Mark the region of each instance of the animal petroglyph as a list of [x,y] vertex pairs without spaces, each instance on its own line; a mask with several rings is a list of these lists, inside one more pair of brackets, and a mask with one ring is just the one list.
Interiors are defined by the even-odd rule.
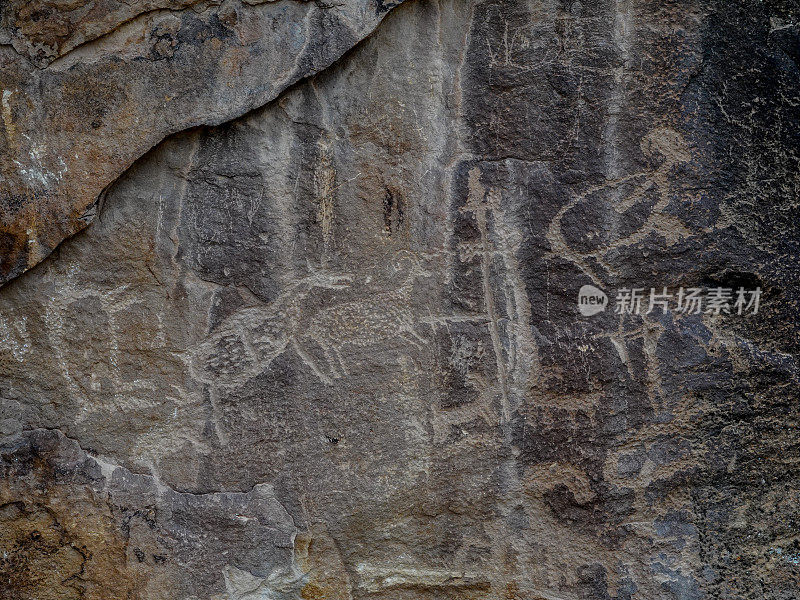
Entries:
[[[231,315],[206,339],[192,351],[190,365],[193,375],[200,381],[215,386],[235,385],[243,382],[266,369],[272,361],[284,352],[290,343],[296,345],[296,334],[304,300],[314,288],[340,289],[348,286],[352,280],[351,275],[336,275],[314,270],[309,263],[309,275],[291,284],[269,305],[244,308]],[[310,359],[301,348],[297,353],[308,363]],[[317,372],[315,365],[311,362],[312,369]]]
[[427,341],[415,330],[416,318],[411,308],[411,296],[416,279],[433,274],[422,267],[419,260],[412,256],[404,282],[395,290],[325,308],[314,315],[311,319],[308,327],[301,336],[304,341],[316,343],[324,351],[331,376],[336,378],[341,376],[336,367],[336,362],[344,375],[348,374],[346,365],[341,353],[344,346],[349,345],[362,347],[399,337],[418,348]]
[[[400,337],[418,349],[427,342],[414,326],[418,321],[411,308],[411,296],[416,279],[431,275],[415,257],[400,261],[409,263],[405,278],[396,290],[342,302],[305,314],[306,299],[314,288],[341,289],[350,287],[353,277],[348,274],[335,275],[315,270],[309,265],[311,274],[291,284],[269,305],[244,308],[231,315],[205,340],[192,351],[190,365],[194,376],[200,381],[216,387],[237,385],[262,372],[279,356],[291,348],[322,382],[330,384],[336,379],[349,374],[342,353],[344,346],[362,347]],[[322,351],[327,369],[320,368],[308,349],[316,347]]]

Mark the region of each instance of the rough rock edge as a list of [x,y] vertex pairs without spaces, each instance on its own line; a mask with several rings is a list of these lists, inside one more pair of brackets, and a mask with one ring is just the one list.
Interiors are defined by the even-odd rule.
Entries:
[[[27,241],[29,245],[35,242],[40,250],[34,258],[28,253],[3,265],[4,272],[0,272],[0,288],[43,261],[64,241],[79,233],[94,220],[97,215],[106,191],[138,160],[169,137],[198,127],[217,126],[233,121],[249,113],[265,107],[279,98],[292,87],[337,65],[356,47],[375,33],[386,15],[406,0],[395,0],[388,2],[376,0],[376,22],[370,30],[319,68],[312,68],[298,76],[298,71],[294,71],[285,79],[279,82],[272,94],[245,104],[222,118],[215,118],[211,115],[200,115],[177,128],[164,128],[156,134],[157,139],[118,170],[114,177],[105,182],[98,195],[88,204],[77,218],[69,216],[70,210],[74,211],[74,205],[61,208],[59,216],[71,222],[51,225],[50,230],[56,230],[53,242],[43,247],[35,239]],[[64,61],[69,62],[76,52],[86,47],[92,47],[113,35],[123,27],[151,14],[168,12],[181,13],[190,10],[196,12],[194,4],[183,9],[155,9],[138,15],[119,24],[109,31],[72,49],[56,59],[46,69],[33,69],[37,72],[57,71]],[[315,1],[315,5],[321,10],[331,8],[331,4]],[[19,225],[12,216],[2,227],[3,234],[10,223]],[[266,2],[247,3],[248,7],[274,3]],[[15,53],[19,54],[12,44],[1,43],[0,47],[10,47]],[[27,64],[34,66],[29,58],[19,55]],[[297,56],[296,67],[304,56]],[[12,251],[12,255],[17,255],[18,251]],[[217,5],[211,3],[207,8]]]

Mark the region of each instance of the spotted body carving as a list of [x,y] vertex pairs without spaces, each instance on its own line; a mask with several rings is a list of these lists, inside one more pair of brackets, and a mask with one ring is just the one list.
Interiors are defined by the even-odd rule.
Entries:
[[399,337],[416,347],[426,343],[425,339],[416,329],[417,319],[411,307],[412,293],[417,278],[432,274],[422,267],[420,261],[414,258],[408,261],[410,265],[402,285],[396,290],[353,301],[341,303],[322,310],[312,317],[308,328],[303,334],[303,340],[314,342],[322,348],[325,354],[331,374],[335,378],[340,376],[334,364],[336,363],[346,375],[347,368],[342,355],[343,348],[347,346],[365,347]]

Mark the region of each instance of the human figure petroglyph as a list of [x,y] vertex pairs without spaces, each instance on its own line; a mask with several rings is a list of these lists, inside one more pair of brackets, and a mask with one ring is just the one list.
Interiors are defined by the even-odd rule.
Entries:
[[522,232],[506,214],[502,189],[486,188],[481,182],[481,168],[475,167],[468,172],[468,197],[459,211],[472,219],[479,233],[479,238],[458,244],[458,256],[462,263],[478,263],[481,279],[486,323],[497,368],[498,388],[501,398],[501,411],[503,422],[509,422],[512,412],[524,392],[537,376],[539,361],[537,344],[532,333],[531,310],[517,255],[523,240]]
[[[613,249],[634,244],[640,241],[652,232],[659,232],[670,242],[689,235],[689,230],[676,218],[663,212],[670,202],[668,175],[674,166],[690,161],[691,156],[684,140],[679,132],[666,128],[657,128],[645,135],[639,144],[644,156],[651,159],[659,158],[662,162],[655,170],[635,173],[608,181],[588,189],[572,198],[556,215],[550,223],[546,236],[553,252],[572,262],[591,278],[594,284],[602,287],[601,278],[591,265],[589,259],[593,259],[610,272],[614,271],[605,261],[605,254]],[[656,201],[644,223],[633,232],[610,241],[594,250],[587,252],[572,247],[564,235],[562,224],[565,215],[576,206],[593,195],[604,191],[619,192],[625,184],[633,184],[634,188],[629,194],[618,199],[611,208],[618,214],[622,214],[643,200],[647,189],[654,188],[656,192]]]
[[[597,271],[597,267],[604,269],[606,275],[616,275],[615,268],[605,259],[610,252],[640,243],[653,233],[663,236],[668,244],[672,244],[681,238],[688,237],[693,233],[679,220],[665,211],[670,201],[670,175],[674,167],[689,162],[692,157],[685,141],[680,133],[670,128],[656,128],[647,133],[640,141],[640,148],[645,158],[660,161],[654,170],[638,172],[606,181],[575,196],[559,211],[550,223],[547,234],[552,253],[572,262],[600,288],[604,287],[603,273]],[[634,230],[624,234],[618,232],[619,219],[613,222],[612,236],[592,249],[577,249],[567,239],[563,222],[565,215],[579,204],[602,192],[609,192],[614,202],[605,201],[616,215],[623,215],[637,204],[645,201],[648,191],[654,192],[655,201],[643,223]],[[635,375],[629,359],[628,345],[631,340],[641,338],[647,362],[647,382],[649,396],[654,399],[660,397],[660,371],[655,351],[661,326],[653,323],[638,330],[623,332],[623,324],[621,319],[616,332],[606,334],[617,350],[621,361],[625,364],[631,377]],[[625,192],[625,185],[631,186],[630,191]]]

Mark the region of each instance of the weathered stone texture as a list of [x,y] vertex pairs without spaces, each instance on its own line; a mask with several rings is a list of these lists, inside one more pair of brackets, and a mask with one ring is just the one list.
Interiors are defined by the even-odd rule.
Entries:
[[[111,165],[63,184],[71,204],[52,203],[53,214],[72,215],[80,185],[85,203],[124,170],[98,201],[92,224],[0,291],[0,416],[3,475],[0,504],[0,583],[9,598],[273,599],[790,599],[798,596],[798,309],[796,208],[800,127],[797,6],[775,2],[555,2],[472,0],[408,0],[342,59],[337,57],[371,29],[389,6],[367,7],[347,35],[323,29],[337,50],[283,78],[268,70],[226,80],[215,62],[207,72],[231,83],[208,88],[219,104],[187,100],[170,112],[131,91],[127,102],[157,121],[136,136],[103,126],[74,160],[82,168]],[[585,283],[610,291],[628,287],[762,287],[762,307],[758,315],[578,314],[576,292]],[[131,16],[111,2],[91,26],[61,9],[38,27],[14,25],[13,53],[28,53],[43,77],[63,60],[107,78],[112,59],[93,60],[72,47]],[[222,11],[308,11],[309,17],[349,8],[281,2],[254,7],[229,4],[168,14],[179,32],[198,19],[210,28]],[[150,55],[121,69],[133,90],[168,66],[178,87],[206,72]],[[219,123],[273,97],[275,101],[230,122],[178,132],[126,167],[165,134],[206,122]],[[50,157],[81,137],[42,130]],[[254,29],[249,46],[290,43],[280,26],[276,39]],[[53,106],[85,125],[68,96]],[[238,51],[231,38],[215,34],[221,53]],[[18,226],[20,213],[8,208],[3,219]],[[303,30],[314,47],[323,28]],[[13,116],[9,122],[21,129],[36,121]],[[47,248],[75,230],[65,225]],[[63,18],[77,25],[58,34]]]
[[332,4],[282,0],[275,2],[242,4],[236,0],[191,2],[77,3],[46,1],[10,2],[0,5],[0,125],[3,133],[0,137],[0,259],[0,282],[6,281],[41,261],[64,239],[82,229],[95,217],[98,197],[133,162],[169,134],[202,124],[219,124],[264,104],[299,80],[325,68],[372,31],[391,6],[381,1],[355,0]]

